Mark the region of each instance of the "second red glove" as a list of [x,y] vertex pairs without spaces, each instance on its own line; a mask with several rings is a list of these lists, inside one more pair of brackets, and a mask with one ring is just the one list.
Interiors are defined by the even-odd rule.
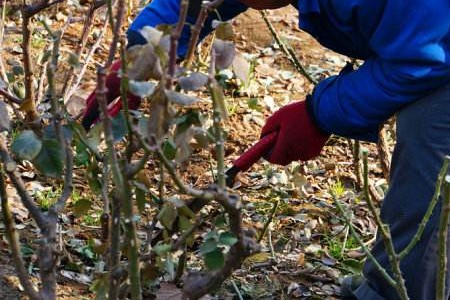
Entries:
[[305,101],[301,101],[284,106],[267,119],[266,123],[262,129],[261,137],[277,131],[277,137],[270,152],[265,158],[272,163],[282,165],[286,165],[293,161],[300,160],[305,161],[311,159],[320,154],[322,149],[330,135],[321,131],[314,122],[307,110],[307,106]]

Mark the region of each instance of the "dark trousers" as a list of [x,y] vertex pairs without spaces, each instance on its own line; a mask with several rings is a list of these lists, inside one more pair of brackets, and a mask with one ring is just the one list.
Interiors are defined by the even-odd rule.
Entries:
[[[397,143],[394,150],[390,180],[390,187],[381,208],[381,215],[384,222],[390,226],[395,246],[398,252],[408,244],[414,235],[433,196],[438,175],[446,155],[450,155],[450,83],[426,97],[402,109],[397,116]],[[401,263],[401,267],[410,299],[415,300],[436,300],[436,282],[438,267],[438,241],[439,221],[442,197],[428,224],[420,241],[410,253]],[[381,299],[386,299],[390,300],[399,299],[395,291],[380,274],[368,259],[365,265],[364,274],[367,280],[355,293],[358,299],[370,300]],[[383,242],[379,237],[372,251],[375,258],[390,272],[390,266]],[[447,287],[449,287],[450,272],[447,271]],[[447,288],[447,300],[450,292]]]

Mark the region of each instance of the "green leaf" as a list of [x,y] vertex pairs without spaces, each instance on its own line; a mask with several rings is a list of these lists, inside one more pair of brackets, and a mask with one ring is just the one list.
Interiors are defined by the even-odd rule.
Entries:
[[192,104],[198,101],[199,99],[195,97],[193,97],[180,93],[168,90],[165,91],[165,92],[169,101],[176,104],[184,106],[187,106]]
[[126,135],[128,131],[127,129],[126,120],[124,115],[123,112],[119,112],[112,120],[112,129],[114,141],[119,141]]
[[215,32],[216,38],[221,40],[232,41],[234,38],[233,25],[229,22],[220,22],[216,21],[212,23],[214,28],[215,28]]
[[200,247],[199,252],[201,255],[205,255],[206,254],[214,251],[218,248],[218,244],[216,240],[214,239],[206,239],[202,245]]
[[225,233],[221,233],[219,237],[219,243],[223,245],[230,246],[231,246],[237,243],[238,240],[236,236],[230,232],[223,232]]
[[161,255],[170,251],[171,249],[172,248],[170,244],[156,244],[152,249],[152,251],[156,253],[156,254],[160,256]]
[[250,81],[250,72],[251,66],[249,62],[241,55],[236,55],[233,61],[232,65],[234,73],[238,79],[239,78],[244,84],[244,85],[248,86],[248,85]]
[[75,217],[79,218],[87,214],[87,213],[92,206],[92,201],[91,201],[87,199],[81,199],[77,201],[76,201],[73,206],[73,212],[75,216]]
[[88,164],[86,171],[86,178],[88,182],[89,187],[92,192],[96,194],[100,194],[101,193],[102,185],[99,179],[99,174],[103,174],[100,168],[98,162],[94,161]]
[[39,138],[34,132],[30,130],[26,130],[19,134],[14,140],[11,147],[12,152],[16,155],[23,160],[32,160],[37,157],[42,148],[43,143]]
[[219,248],[215,248],[217,249],[204,255],[204,261],[206,265],[209,270],[216,270],[222,268],[224,265],[225,259],[221,249]]
[[213,48],[215,52],[215,65],[217,70],[222,70],[227,68],[231,66],[234,60],[235,56],[235,52],[236,52],[234,43],[230,41],[226,41],[218,39],[216,39],[213,44]]
[[135,185],[136,189],[135,191],[136,195],[136,202],[139,212],[141,212],[142,213],[145,209],[145,205],[147,202],[146,196],[147,192],[145,191],[147,191],[146,187],[141,184],[136,183]]
[[72,52],[69,52],[68,62],[70,66],[72,66],[74,68],[79,68],[80,66],[79,56]]
[[158,219],[164,227],[168,229],[168,230],[172,230],[174,221],[175,221],[178,214],[176,209],[173,205],[169,204],[166,204],[161,210],[158,215]]
[[209,80],[208,76],[202,73],[196,72],[194,72],[188,76],[184,76],[179,78],[178,81],[181,88],[186,91],[196,91],[204,87],[205,87]]
[[64,165],[64,161],[63,152],[60,144],[55,140],[43,140],[42,145],[41,151],[39,153],[32,161],[35,167],[42,173],[46,176],[53,178],[57,178],[62,176],[63,172]]
[[138,81],[130,80],[129,82],[130,92],[135,95],[140,96],[138,97],[144,98],[149,96],[152,95],[155,89],[155,84],[150,82],[144,81]]
[[172,160],[175,158],[177,151],[177,147],[172,139],[167,139],[163,144],[162,150],[167,159]]
[[16,77],[17,76],[24,75],[24,70],[22,66],[18,64],[12,67],[12,71]]

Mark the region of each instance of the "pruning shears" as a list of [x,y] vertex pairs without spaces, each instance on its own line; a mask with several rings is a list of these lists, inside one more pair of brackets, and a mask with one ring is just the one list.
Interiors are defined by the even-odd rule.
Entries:
[[236,176],[239,172],[243,172],[247,170],[261,158],[269,153],[275,142],[277,136],[277,132],[274,132],[263,137],[255,144],[247,150],[237,159],[233,163],[232,167],[226,171],[226,185],[231,188],[234,184]]

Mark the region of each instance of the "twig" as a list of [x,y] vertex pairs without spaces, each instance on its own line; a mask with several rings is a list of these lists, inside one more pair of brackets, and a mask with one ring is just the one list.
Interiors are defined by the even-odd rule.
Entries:
[[410,252],[420,240],[422,236],[426,226],[430,218],[437,203],[438,203],[441,192],[441,188],[443,184],[444,180],[449,168],[450,156],[444,158],[444,162],[439,174],[436,182],[434,194],[426,212],[419,225],[418,229],[416,233],[409,243],[399,254],[400,260],[407,256]]
[[392,272],[396,282],[395,287],[399,297],[403,300],[409,299],[406,288],[405,283],[400,267],[400,261],[399,256],[396,252],[393,242],[389,227],[383,223],[379,214],[369,193],[369,187],[368,180],[369,182],[368,167],[368,152],[363,150],[364,182],[364,194],[370,210],[375,221],[380,231],[381,237],[383,239],[385,247],[385,251],[387,252]]
[[277,43],[280,47],[280,48],[285,54],[289,60],[298,72],[304,76],[309,82],[315,85],[318,83],[305,69],[297,57],[293,49],[286,43],[282,41],[279,35],[269,19],[268,18],[266,12],[263,10],[261,10],[260,13],[268,28]]
[[244,299],[241,293],[234,280],[231,280],[231,282],[235,291],[237,295],[239,300],[243,300]]
[[440,224],[439,229],[439,260],[438,264],[439,266],[436,287],[436,300],[446,300],[446,276],[448,271],[447,268],[448,267],[447,263],[448,259],[447,257],[448,251],[447,252],[448,246],[448,235],[450,219],[450,175],[447,175],[444,180],[442,187],[443,193],[443,202],[441,212]]
[[193,62],[195,50],[199,41],[199,37],[202,29],[210,11],[215,9],[221,5],[225,0],[216,0],[208,2],[203,1],[201,10],[194,26],[191,30],[191,38],[189,42],[185,65],[186,68],[189,69],[191,68]]
[[108,22],[105,22],[102,27],[99,34],[97,39],[94,44],[89,50],[79,71],[77,74],[74,74],[75,78],[71,81],[75,80],[75,83],[73,83],[71,88],[65,94],[63,102],[65,103],[68,101],[78,88],[83,78],[88,66],[92,59],[96,51],[99,47],[102,41],[108,27]]
[[382,124],[379,133],[379,137],[377,145],[379,158],[384,177],[385,178],[388,183],[389,181],[390,175],[390,167],[391,157],[388,144],[386,140],[386,131],[383,127],[383,125]]
[[0,192],[1,204],[3,216],[3,222],[4,222],[6,231],[5,232],[8,239],[10,249],[16,270],[18,276],[21,284],[24,288],[26,294],[33,300],[38,300],[42,299],[31,283],[25,264],[22,257],[18,236],[15,228],[13,216],[10,210],[8,202],[8,198],[6,192],[6,188],[4,180],[4,172],[3,167],[0,167]]
[[8,82],[8,80],[3,60],[3,55],[1,54],[3,51],[4,31],[5,27],[6,11],[6,1],[3,1],[3,3],[1,3],[1,10],[0,29],[0,75],[2,79],[6,82]]
[[23,101],[19,98],[15,96],[14,96],[5,90],[4,90],[0,88],[0,95],[4,96],[7,100],[15,104],[17,104],[19,105],[23,103]]
[[122,26],[125,14],[126,7],[125,0],[118,0],[117,7],[118,5],[117,13],[115,17],[115,22],[113,22],[112,17],[112,11],[111,4],[110,0],[107,1],[108,7],[108,12],[110,15],[110,24],[113,31],[113,38],[107,61],[104,66],[105,68],[109,68],[112,64],[114,60],[116,51],[117,51],[117,46],[119,42],[122,32]]
[[[86,18],[84,22],[82,33],[78,44],[75,50],[75,55],[80,57],[85,47],[95,18],[95,14],[98,8],[95,2],[93,2],[90,7]],[[71,66],[66,75],[66,79],[62,90],[62,94],[67,95],[67,92],[73,81],[75,77],[74,75],[75,67]],[[106,21],[103,25],[108,24]],[[66,99],[66,97],[63,98]]]
[[276,213],[280,202],[279,198],[274,204],[272,209],[268,220],[266,221],[262,231],[258,239],[257,240],[258,243],[260,243],[264,237],[270,225],[271,224]]

